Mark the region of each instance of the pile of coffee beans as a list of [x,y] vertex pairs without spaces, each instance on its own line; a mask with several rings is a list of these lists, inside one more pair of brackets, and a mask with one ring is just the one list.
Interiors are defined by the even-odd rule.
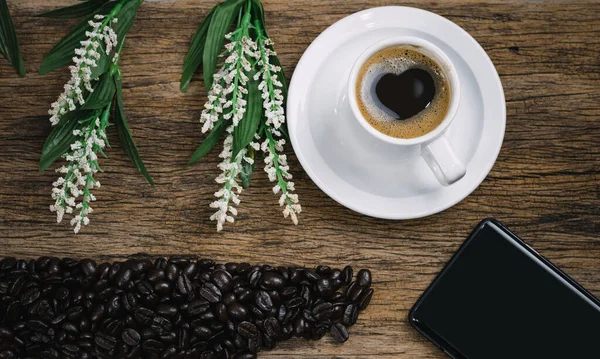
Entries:
[[0,259],[0,358],[104,358],[253,359],[261,349],[273,349],[279,341],[295,337],[317,340],[329,333],[337,342],[345,342],[349,336],[347,328],[356,323],[359,312],[367,307],[373,295],[370,271],[362,269],[354,278],[352,267],[348,266],[341,270],[319,265],[314,269],[289,267],[253,266],[247,263],[216,264],[212,261],[179,258],[148,260],[131,259],[124,262],[98,264],[90,259],[77,260],[42,257],[35,260]]

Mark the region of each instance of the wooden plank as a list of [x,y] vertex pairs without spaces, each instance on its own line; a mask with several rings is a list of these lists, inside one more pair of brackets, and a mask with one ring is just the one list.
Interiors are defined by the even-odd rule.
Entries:
[[[409,1],[401,3],[437,12],[468,30],[488,52],[501,75],[507,99],[508,123],[504,147],[490,177],[469,197],[451,209],[429,218],[399,222],[367,218],[345,209],[322,193],[301,169],[293,153],[289,153],[304,211],[296,228],[281,216],[265,174],[258,171],[252,188],[244,192],[238,220],[222,233],[215,233],[208,206],[216,189],[217,150],[196,166],[185,167],[185,163],[202,138],[198,119],[206,94],[198,75],[186,95],[179,92],[178,83],[182,62],[195,28],[214,2],[190,0],[146,1],[142,6],[123,54],[125,109],[141,153],[158,185],[148,187],[118,146],[107,151],[110,159],[101,161],[106,172],[98,177],[104,186],[95,193],[99,200],[90,226],[74,237],[67,225],[54,225],[54,215],[48,211],[51,184],[57,175],[51,171],[38,173],[39,154],[50,127],[46,113],[69,76],[65,69],[41,76],[35,72],[45,53],[75,22],[30,17],[39,13],[76,0],[8,0],[28,70],[27,78],[20,79],[2,58],[0,64],[0,255],[31,257],[46,255],[119,259],[138,253],[157,255],[192,254],[219,260],[312,266],[323,263],[338,266],[348,265],[373,269],[376,293],[371,306],[351,330],[351,340],[340,346],[329,340],[306,343],[293,339],[260,358],[444,358],[440,352],[411,329],[406,319],[409,308],[479,220],[492,216],[500,219],[529,243],[596,295],[600,295],[600,26],[598,2],[539,2]],[[308,44],[327,26],[349,14],[372,6],[398,4],[394,1],[340,0],[266,0],[268,29],[275,41],[288,77]],[[110,132],[111,143],[119,143],[115,133]]]

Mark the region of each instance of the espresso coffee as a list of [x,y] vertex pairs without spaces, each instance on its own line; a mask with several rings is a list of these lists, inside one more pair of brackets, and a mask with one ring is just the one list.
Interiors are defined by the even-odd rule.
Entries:
[[408,139],[422,136],[432,131],[444,120],[449,107],[451,90],[445,74],[441,67],[436,61],[419,51],[418,47],[406,45],[392,47],[379,51],[366,61],[360,70],[356,87],[357,104],[363,116],[371,126],[380,132],[392,137]]

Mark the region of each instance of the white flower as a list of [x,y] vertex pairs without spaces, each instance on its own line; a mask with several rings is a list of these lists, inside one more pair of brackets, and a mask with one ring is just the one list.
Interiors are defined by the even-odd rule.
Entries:
[[[103,24],[109,21],[102,15],[94,15],[95,20],[104,21],[100,22],[88,21],[91,31],[85,31],[86,40],[80,41],[81,47],[74,50],[73,64],[69,67],[71,75],[70,79],[64,87],[64,92],[59,96],[58,100],[51,104],[51,108],[48,112],[52,125],[57,125],[64,114],[70,111],[74,111],[77,105],[83,105],[85,102],[83,91],[93,92],[92,79],[91,77],[93,68],[97,67],[97,61],[102,57],[102,50],[108,55],[117,44],[117,33],[109,26]],[[105,50],[100,49],[100,44],[103,40],[107,46]]]
[[100,183],[92,177],[100,170],[97,153],[105,147],[105,129],[108,123],[102,123],[98,118],[87,123],[87,127],[72,131],[78,139],[71,146],[71,151],[64,154],[63,158],[70,162],[56,171],[64,175],[53,182],[52,197],[56,202],[50,206],[50,212],[56,212],[58,224],[62,221],[65,213],[70,214],[77,210],[80,212],[70,220],[75,234],[80,231],[81,227],[90,224],[88,215],[93,210],[88,204],[97,199],[89,190],[99,187]]
[[268,47],[273,45],[273,41],[267,38],[260,36],[257,41],[259,60],[258,65],[261,67],[254,77],[255,81],[262,78],[258,88],[262,92],[263,104],[265,111],[265,115],[267,119],[266,124],[273,127],[278,130],[285,121],[285,112],[283,106],[284,97],[281,89],[283,85],[278,79],[277,73],[282,69],[270,63],[270,57],[276,54]]
[[218,166],[222,172],[216,179],[216,182],[223,185],[219,191],[215,192],[215,196],[217,200],[210,204],[210,207],[218,210],[209,218],[217,223],[217,231],[221,231],[225,222],[234,223],[234,218],[238,212],[230,203],[231,202],[236,205],[240,204],[239,195],[242,191],[242,187],[238,183],[238,176],[241,169],[242,161],[252,161],[252,159],[246,156],[246,148],[238,153],[232,162],[232,154],[233,137],[229,132],[224,141],[224,147],[219,156],[223,160]]

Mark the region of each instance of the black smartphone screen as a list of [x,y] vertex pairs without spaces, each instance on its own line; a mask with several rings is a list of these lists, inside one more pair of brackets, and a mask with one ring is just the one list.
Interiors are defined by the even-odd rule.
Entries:
[[541,358],[545,359],[554,358],[600,358],[600,302],[496,221],[486,220],[480,224],[446,266],[411,310],[410,321],[417,329],[454,358],[482,359],[497,358]]

